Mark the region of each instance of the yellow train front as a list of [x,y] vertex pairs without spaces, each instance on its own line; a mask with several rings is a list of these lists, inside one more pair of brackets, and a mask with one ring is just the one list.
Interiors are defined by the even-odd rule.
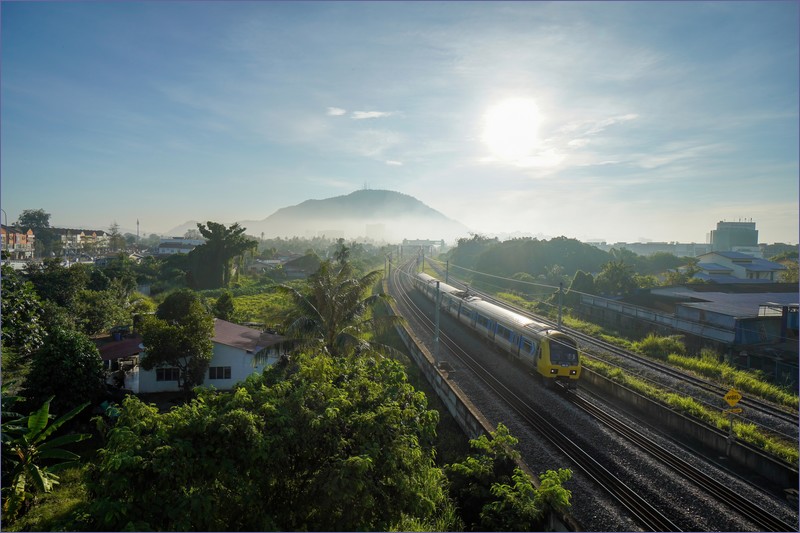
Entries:
[[[483,300],[442,282],[438,282],[441,309],[481,335],[533,370],[542,377],[547,385],[557,381],[561,382],[570,388],[576,388],[581,372],[580,358],[576,343],[569,335],[522,315]],[[421,273],[415,277],[415,286],[429,298],[435,301],[437,280],[427,274]]]

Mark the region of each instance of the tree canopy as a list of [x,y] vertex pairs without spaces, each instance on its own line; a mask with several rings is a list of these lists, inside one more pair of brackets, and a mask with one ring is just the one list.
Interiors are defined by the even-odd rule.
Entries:
[[236,223],[228,227],[222,224],[209,221],[205,224],[197,223],[198,231],[208,240],[203,244],[198,246],[188,254],[191,266],[191,278],[195,287],[201,289],[210,289],[227,287],[230,281],[232,261],[235,257],[243,255],[247,250],[255,250],[258,245],[257,241],[244,235],[246,228],[240,226]]
[[89,337],[75,330],[57,329],[50,332],[43,346],[33,356],[31,367],[25,385],[25,396],[31,404],[40,405],[50,397],[56,396],[51,405],[56,413],[64,413],[85,402],[97,402],[105,393],[105,373],[98,349]]
[[96,472],[96,500],[94,514],[101,518],[103,530],[143,529],[182,531],[259,531],[276,530],[379,531],[392,530],[407,515],[427,522],[447,504],[444,476],[434,463],[431,445],[439,414],[428,409],[424,395],[413,389],[398,362],[380,358],[334,358],[321,354],[297,354],[292,360],[267,369],[263,375],[253,375],[233,392],[220,394],[201,390],[197,399],[162,414],[132,397],[125,399],[117,424],[111,429]]
[[356,350],[389,349],[368,340],[368,334],[382,331],[403,319],[393,315],[376,315],[370,311],[377,302],[392,300],[389,295],[378,293],[369,294],[383,274],[379,269],[357,278],[351,264],[346,262],[336,266],[327,261],[322,263],[318,271],[308,279],[305,291],[288,285],[277,286],[277,290],[290,296],[295,303],[285,322],[285,333],[296,346],[303,348],[313,346],[321,347],[327,353],[337,356],[350,354]]
[[188,289],[182,289],[172,293],[158,306],[155,316],[149,315],[142,320],[141,330],[146,353],[140,364],[146,371],[158,367],[175,367],[179,369],[179,382],[182,389],[188,393],[194,386],[202,384],[207,368],[212,356],[213,346],[212,339],[214,327],[213,319],[194,292]]

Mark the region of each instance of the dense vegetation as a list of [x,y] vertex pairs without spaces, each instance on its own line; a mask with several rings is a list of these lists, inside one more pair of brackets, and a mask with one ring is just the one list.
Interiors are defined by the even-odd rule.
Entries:
[[[51,445],[55,455],[31,454],[26,472],[46,473],[47,484],[28,483],[22,506],[4,489],[3,503],[15,513],[3,513],[5,529],[62,530],[184,529],[211,530],[266,529],[389,530],[529,529],[542,527],[547,509],[568,507],[571,494],[561,486],[570,478],[569,471],[544,473],[541,490],[513,464],[515,439],[501,426],[495,435],[475,440],[473,453],[446,466],[437,464],[434,446],[439,415],[427,407],[426,397],[411,386],[400,363],[379,353],[375,326],[396,321],[373,313],[373,304],[382,299],[369,293],[381,272],[359,273],[348,260],[356,255],[362,264],[382,265],[383,261],[339,242],[330,250],[337,263],[325,262],[312,279],[277,286],[270,278],[233,280],[231,288],[206,295],[183,288],[158,294],[158,305],[132,292],[127,300],[115,300],[127,321],[140,309],[157,310],[141,322],[152,357],[170,361],[191,351],[204,352],[210,313],[234,318],[243,316],[236,300],[269,294],[259,312],[283,320],[274,324],[286,332],[295,332],[299,351],[226,393],[197,387],[188,401],[164,413],[132,396],[109,406],[97,350],[84,331],[93,320],[82,320],[81,292],[90,290],[105,298],[126,285],[124,279],[166,281],[179,288],[181,276],[174,276],[174,261],[132,265],[121,256],[110,271],[81,266],[68,268],[52,263],[23,275],[3,272],[4,302],[24,303],[4,328],[4,354],[12,351],[15,365],[4,366],[4,380],[13,374],[23,383],[15,391],[3,387],[4,417],[12,398],[38,422],[3,426],[3,488],[14,486],[20,467],[10,446],[21,439],[47,437],[57,428],[61,433]],[[80,448],[86,466],[67,468],[57,477],[57,460],[76,456],[56,446],[84,441],[88,434],[87,416],[75,416],[87,405],[96,414],[92,438]],[[82,401],[48,430],[42,424],[44,408],[58,415]],[[34,405],[55,386],[56,398]],[[252,513],[253,501],[259,502],[259,513]],[[65,379],[78,386],[57,385]]]

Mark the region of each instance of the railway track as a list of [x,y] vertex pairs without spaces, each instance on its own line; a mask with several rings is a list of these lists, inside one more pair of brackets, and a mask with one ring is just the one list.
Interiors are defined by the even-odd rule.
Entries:
[[[477,360],[464,351],[449,337],[440,332],[440,341],[458,357],[463,365],[471,370],[476,376],[546,440],[574,462],[575,466],[619,503],[645,529],[655,531],[676,531],[680,530],[668,517],[647,501],[592,456],[592,450],[585,449],[543,417],[531,406],[501,382]],[[795,531],[797,526],[791,526],[684,461],[631,427],[577,395],[570,395],[575,405],[625,438],[651,456],[666,464],[683,479],[696,485],[765,531]],[[413,321],[432,333],[433,327],[430,318],[415,305],[408,294],[408,280],[411,274],[396,268],[390,280],[390,290],[404,312],[414,317]]]
[[[593,349],[586,354],[608,363],[608,357],[601,354],[606,354],[633,362],[654,372],[679,380],[687,385],[704,392],[706,396],[696,396],[695,400],[713,409],[719,409],[720,405],[709,403],[707,396],[722,399],[730,388],[676,369],[668,365],[657,362],[571,328],[561,326],[563,330],[584,345]],[[736,405],[745,409],[745,414],[739,416],[749,422],[754,424],[771,433],[789,440],[798,440],[796,431],[800,417],[798,412],[760,399],[746,396]],[[490,294],[469,287],[469,291],[488,301],[512,310],[518,313],[548,324],[556,329],[558,323],[546,317],[533,314],[528,310],[499,299]],[[464,289],[469,285],[449,275],[449,284]],[[442,276],[441,270],[433,261],[428,264]],[[777,424],[766,424],[764,417],[768,421],[773,418]],[[786,431],[796,430],[791,434]],[[686,394],[687,390],[680,393]]]

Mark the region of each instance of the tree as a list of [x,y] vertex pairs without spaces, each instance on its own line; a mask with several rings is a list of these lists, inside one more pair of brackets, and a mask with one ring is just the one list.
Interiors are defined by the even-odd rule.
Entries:
[[25,386],[25,395],[32,404],[38,405],[51,396],[55,396],[52,406],[56,412],[65,412],[87,401],[93,403],[99,401],[105,392],[105,373],[98,349],[89,337],[84,334],[73,330],[57,329],[50,332],[43,346],[34,354],[31,367]]
[[[199,388],[197,398],[164,414],[133,397],[125,398],[118,421],[110,431],[95,473],[97,499],[93,511],[102,530],[229,531],[395,531],[406,515],[427,524],[448,504],[441,470],[435,466],[432,445],[439,413],[428,409],[425,396],[410,385],[400,364],[393,360],[369,358],[333,358],[321,353],[302,353],[249,378],[227,394]],[[258,512],[253,512],[253,502],[258,502]]]
[[362,352],[373,349],[391,353],[391,348],[367,340],[367,333],[378,333],[401,322],[402,318],[389,314],[377,316],[369,312],[379,301],[391,301],[390,295],[377,293],[366,296],[383,275],[382,270],[376,270],[356,279],[350,263],[344,263],[337,268],[328,261],[321,263],[319,270],[308,279],[306,290],[302,291],[288,285],[279,285],[276,289],[290,296],[295,303],[286,320],[286,335],[291,338],[290,343],[298,348],[321,347],[323,351],[334,356],[344,356],[357,351]]
[[787,269],[781,273],[780,281],[786,283],[798,283],[798,261],[796,260],[787,259],[782,261],[782,263]]
[[604,265],[602,270],[595,279],[595,288],[602,294],[613,296],[625,296],[631,293],[636,287],[633,270],[630,266],[621,261],[610,261]]
[[42,264],[32,263],[27,263],[25,272],[28,279],[33,285],[40,297],[44,300],[49,300],[60,306],[69,308],[79,291],[85,288],[91,278],[88,269],[85,265],[74,265],[70,267],[63,266],[58,259],[50,258],[44,260]]
[[2,298],[0,298],[2,322],[2,348],[11,349],[24,357],[32,353],[42,345],[44,333],[42,321],[43,311],[41,302],[32,284],[22,279],[20,275],[9,266],[3,265],[0,283],[2,288]]
[[515,448],[518,442],[503,424],[498,424],[497,429],[488,436],[484,435],[469,442],[473,451],[464,461],[444,466],[450,484],[450,492],[462,514],[466,530],[495,531],[544,531],[546,513],[548,509],[562,510],[568,507],[571,493],[561,485],[571,478],[571,470],[548,471],[540,475],[541,487],[537,490],[533,485],[532,479],[517,466],[515,462],[519,455]]
[[209,221],[206,225],[198,223],[197,226],[200,233],[207,239],[206,243],[196,247],[188,254],[192,263],[192,271],[195,284],[197,288],[210,289],[228,286],[231,276],[231,266],[233,258],[243,255],[247,251],[257,248],[257,241],[242,234],[247,230],[237,223],[227,228],[222,224]]
[[125,248],[125,239],[120,232],[118,223],[115,220],[109,227],[108,231],[109,235],[109,247],[112,252],[116,252]]
[[[101,332],[107,331],[114,326],[130,323],[131,319],[130,313],[125,308],[126,301],[119,291],[110,288],[102,291],[88,290],[81,290],[76,297],[73,307],[76,322],[81,331],[89,335],[94,335]],[[114,285],[118,285],[116,279]]]
[[50,214],[41,209],[26,209],[20,215],[15,225],[19,230],[26,231],[29,229],[33,230],[35,237],[36,255],[42,257],[50,257],[54,251],[54,247],[57,239],[60,245],[60,240],[50,227]]
[[232,320],[235,314],[235,310],[232,293],[228,290],[223,290],[222,294],[217,299],[212,308],[213,313],[217,318],[228,321]]
[[563,304],[575,308],[579,307],[581,294],[595,294],[594,279],[592,275],[580,270],[575,273],[575,274],[563,298]]
[[333,254],[335,261],[341,265],[348,261],[350,254],[350,248],[347,247],[343,238],[338,238]]
[[[14,519],[31,499],[33,491],[50,492],[59,479],[56,472],[73,465],[80,459],[78,455],[61,447],[90,438],[89,434],[69,434],[51,438],[59,428],[77,415],[87,406],[88,402],[76,407],[50,424],[50,403],[52,398],[45,401],[37,410],[23,418],[9,417],[7,409],[10,403],[4,394],[3,408],[4,420],[2,427],[2,482],[4,523]],[[61,461],[54,464],[44,464],[53,460]]]
[[158,367],[176,367],[179,371],[179,385],[188,394],[195,386],[203,383],[204,376],[212,356],[213,348],[212,338],[214,329],[213,319],[204,307],[194,292],[188,289],[183,289],[171,293],[157,309],[155,316],[145,316],[142,325],[142,335],[146,353],[139,363],[146,371]]

